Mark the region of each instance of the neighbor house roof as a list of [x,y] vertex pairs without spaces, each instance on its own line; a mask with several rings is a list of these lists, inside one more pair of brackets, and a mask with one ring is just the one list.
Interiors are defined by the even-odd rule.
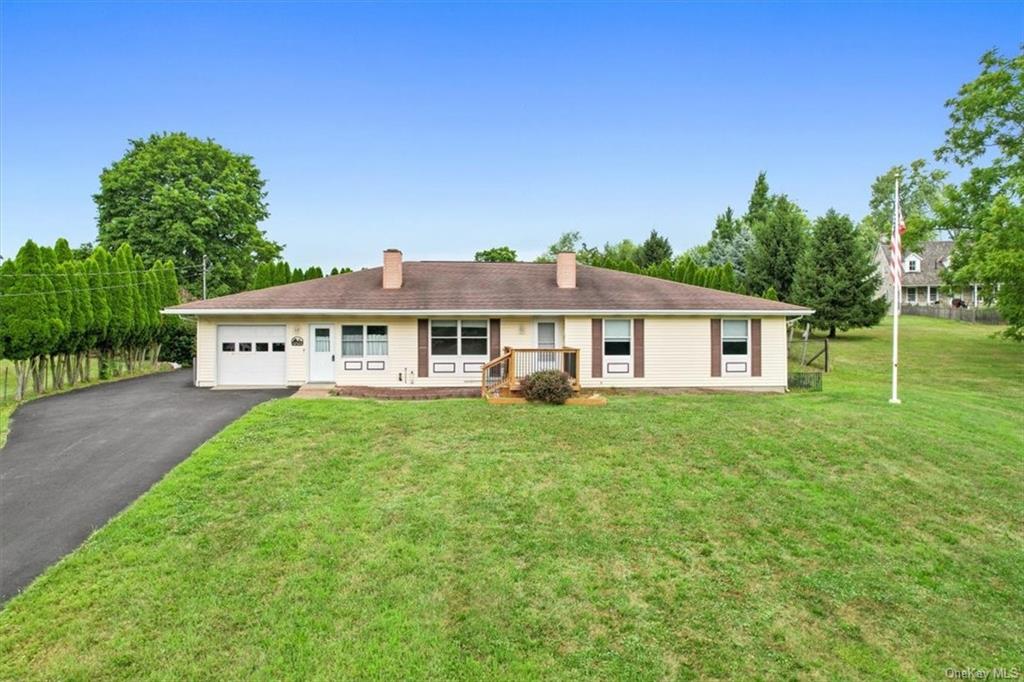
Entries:
[[953,241],[927,241],[912,252],[920,257],[921,263],[919,272],[904,272],[902,280],[904,286],[938,286],[942,285],[941,272],[947,267],[943,264],[953,251]]
[[168,308],[167,312],[180,314],[327,313],[347,312],[391,314],[523,312],[575,312],[726,313],[730,312],[775,315],[800,315],[812,312],[799,306],[607,269],[578,264],[575,288],[559,288],[556,284],[556,264],[407,261],[403,263],[403,283],[400,289],[383,289],[381,267],[192,302]]

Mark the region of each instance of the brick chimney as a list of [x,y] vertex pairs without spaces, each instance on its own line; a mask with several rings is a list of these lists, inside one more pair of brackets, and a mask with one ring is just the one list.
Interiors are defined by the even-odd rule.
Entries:
[[556,269],[556,280],[558,288],[576,288],[576,254],[573,252],[561,252],[557,254]]
[[383,288],[388,289],[398,289],[402,287],[403,280],[402,269],[402,252],[397,249],[388,249],[383,252]]

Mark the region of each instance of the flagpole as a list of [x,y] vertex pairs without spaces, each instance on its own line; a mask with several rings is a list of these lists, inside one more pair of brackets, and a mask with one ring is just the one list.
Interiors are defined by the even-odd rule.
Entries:
[[[888,403],[900,405],[901,401],[898,397],[898,345],[899,323],[901,300],[901,275],[895,268],[902,268],[902,263],[896,263],[896,256],[891,242],[890,247],[892,255],[891,259],[893,286],[893,331],[892,362],[892,395]],[[893,230],[891,240],[900,239],[899,230],[899,182],[898,177],[895,182],[894,197]]]

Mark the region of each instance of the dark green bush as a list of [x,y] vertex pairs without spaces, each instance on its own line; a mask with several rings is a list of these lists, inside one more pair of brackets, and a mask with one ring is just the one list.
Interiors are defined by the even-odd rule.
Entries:
[[564,372],[556,370],[546,370],[533,373],[521,382],[521,386],[524,397],[530,401],[543,402],[553,404],[563,404],[572,396],[573,391],[569,375]]
[[160,352],[160,361],[176,362],[184,366],[191,366],[195,354],[196,328],[195,323],[188,320],[169,318],[161,331],[160,340],[162,344]]

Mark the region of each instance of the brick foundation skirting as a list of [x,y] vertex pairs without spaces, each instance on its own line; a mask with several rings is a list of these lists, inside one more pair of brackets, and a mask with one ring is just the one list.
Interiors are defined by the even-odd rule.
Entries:
[[476,387],[454,387],[450,388],[438,387],[421,387],[399,388],[353,386],[342,386],[331,389],[331,395],[342,397],[364,398],[388,400],[430,400],[452,398],[480,398],[480,389]]

